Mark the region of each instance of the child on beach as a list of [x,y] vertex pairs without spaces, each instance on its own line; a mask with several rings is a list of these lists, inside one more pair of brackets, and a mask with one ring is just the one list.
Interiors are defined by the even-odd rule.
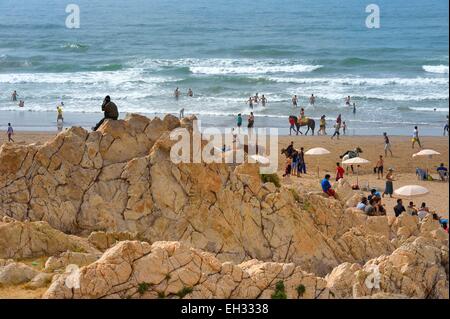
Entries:
[[345,121],[343,121],[342,126],[343,130],[343,134],[346,135],[346,132],[347,126]]
[[14,135],[14,131],[11,125],[11,123],[8,123],[7,131],[8,141],[9,142],[14,142],[14,140],[12,138],[13,133]]
[[285,174],[283,174],[283,177],[289,177],[291,173],[292,167],[292,159],[289,155],[289,157],[287,157],[286,162]]

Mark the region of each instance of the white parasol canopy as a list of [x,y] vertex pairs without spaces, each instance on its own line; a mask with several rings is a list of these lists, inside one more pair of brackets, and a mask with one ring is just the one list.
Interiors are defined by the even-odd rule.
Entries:
[[[318,148],[313,148],[305,152],[305,155],[312,155],[314,156],[325,155],[332,153],[326,149],[321,147],[316,147]],[[318,164],[317,171],[318,177],[319,179],[320,173],[320,167]]]
[[271,163],[270,162],[269,158],[259,155],[251,155],[250,158],[251,158],[257,162],[264,165],[267,164]]
[[429,191],[428,189],[422,186],[416,185],[406,185],[394,191],[394,194],[399,195],[397,196],[411,197],[424,195],[430,192]]
[[313,148],[305,152],[305,155],[323,155],[330,154],[330,150],[329,152],[327,149],[320,147],[316,147],[318,148]]
[[421,156],[425,156],[440,155],[440,153],[434,150],[430,149],[426,149],[419,151],[419,152],[412,155],[412,157]]
[[358,164],[366,164],[370,163],[370,161],[363,158],[358,157],[354,157],[346,160],[341,163],[349,165]]

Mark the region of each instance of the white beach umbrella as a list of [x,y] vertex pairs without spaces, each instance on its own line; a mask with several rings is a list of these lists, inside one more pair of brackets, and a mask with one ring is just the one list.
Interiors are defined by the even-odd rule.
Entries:
[[440,153],[434,150],[430,149],[426,149],[419,151],[419,152],[412,155],[412,157],[421,156],[425,156],[440,155]]
[[342,161],[342,164],[348,165],[352,165],[354,164],[358,165],[357,170],[357,181],[356,185],[359,185],[359,165],[367,164],[371,162],[370,161],[363,158],[357,157],[353,157],[355,158],[352,158]]
[[320,147],[316,147],[318,148],[313,148],[305,152],[305,155],[323,155],[330,154],[330,150],[329,152],[327,149]]
[[428,189],[422,186],[416,185],[406,185],[394,191],[394,194],[405,197],[411,197],[424,195],[429,193]]
[[258,163],[265,165],[265,164],[269,164],[270,162],[269,158],[259,155],[251,155],[250,158],[251,158],[257,162]]
[[[331,152],[324,148],[320,147],[315,147],[317,148],[313,148],[305,152],[305,155],[315,156],[326,155],[331,153]],[[319,170],[320,172],[319,163],[318,166],[317,170],[318,174],[318,178],[320,178]]]
[[370,163],[370,161],[363,158],[357,157],[353,157],[355,158],[352,158],[342,161],[342,164],[350,165],[357,164],[361,165],[362,164],[366,164]]
[[[428,158],[432,158],[433,155],[440,155],[440,153],[434,150],[430,149],[426,149],[419,151],[419,152],[412,155],[413,159],[414,158],[418,156],[428,156]],[[428,168],[429,164],[427,160],[426,174],[428,178]]]

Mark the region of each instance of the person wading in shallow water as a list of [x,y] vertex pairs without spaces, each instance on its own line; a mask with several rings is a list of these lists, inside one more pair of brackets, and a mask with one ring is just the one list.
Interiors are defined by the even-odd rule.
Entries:
[[104,118],[100,120],[101,121],[96,124],[96,126],[92,128],[94,132],[95,131],[101,126],[106,119],[108,119],[117,120],[119,115],[118,113],[118,109],[115,103],[112,102],[109,95],[105,97],[105,98],[102,105],[102,110],[104,113]]

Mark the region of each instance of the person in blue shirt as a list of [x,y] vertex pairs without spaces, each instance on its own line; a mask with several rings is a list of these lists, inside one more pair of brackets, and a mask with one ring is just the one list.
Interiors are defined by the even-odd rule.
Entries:
[[448,170],[444,165],[444,163],[441,163],[439,167],[438,166],[437,171],[442,181],[445,181],[448,176]]
[[371,198],[372,199],[373,197],[377,197],[381,199],[381,193],[377,191],[375,190],[377,189],[371,189],[371,193],[368,197],[369,202]]
[[332,188],[331,184],[329,180],[331,176],[328,174],[326,174],[324,178],[321,182],[321,186],[324,193],[335,198],[336,198],[336,194],[334,190]]

